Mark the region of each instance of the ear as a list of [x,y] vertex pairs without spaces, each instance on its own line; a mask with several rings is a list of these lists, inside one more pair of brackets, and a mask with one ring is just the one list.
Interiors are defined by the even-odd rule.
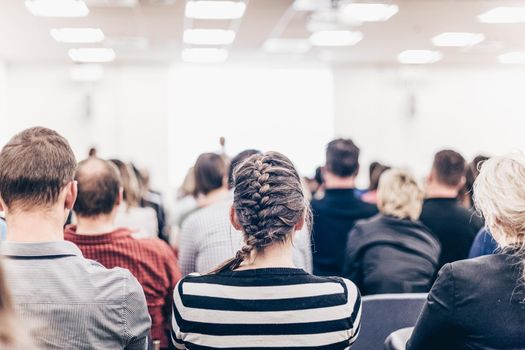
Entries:
[[122,186],[121,188],[120,186],[119,191],[116,202],[115,201],[115,206],[120,206],[122,204],[123,200],[123,192],[124,190]]
[[462,177],[458,186],[459,189],[463,188],[465,186],[466,182],[466,176],[462,176]]
[[77,181],[71,181],[67,186],[65,202],[65,208],[69,210],[72,210],[77,197],[78,192],[78,188]]
[[242,227],[238,221],[237,215],[235,210],[232,205],[232,207],[230,207],[230,222],[233,227],[238,231],[242,231]]
[[305,224],[305,215],[303,215],[300,220],[296,223],[294,227],[294,231],[301,231],[303,228]]
[[427,183],[432,183],[434,180],[434,175],[433,170],[432,170],[425,179],[426,183],[429,184]]
[[0,211],[5,211],[6,207],[4,202],[3,201],[1,197],[0,198]]

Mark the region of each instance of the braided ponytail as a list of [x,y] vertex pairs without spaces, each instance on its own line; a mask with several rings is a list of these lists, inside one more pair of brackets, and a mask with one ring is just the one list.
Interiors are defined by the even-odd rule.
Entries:
[[[267,247],[276,243],[284,243],[290,239],[295,226],[305,215],[310,213],[309,205],[305,199],[300,178],[291,161],[282,154],[274,152],[253,155],[237,167],[234,172],[234,200],[233,207],[244,234],[245,245],[236,253],[235,257],[225,262],[211,273],[227,270],[234,270],[250,257],[253,252],[258,253],[263,251]],[[311,219],[308,214],[307,220]]]

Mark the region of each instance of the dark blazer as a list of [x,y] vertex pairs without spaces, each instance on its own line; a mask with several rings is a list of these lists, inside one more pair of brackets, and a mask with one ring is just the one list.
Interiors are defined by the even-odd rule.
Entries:
[[324,198],[312,201],[313,221],[313,230],[312,234],[313,242],[313,265],[314,275],[323,276],[341,276],[348,234],[357,220],[368,218],[378,213],[377,206],[364,202],[357,198],[353,189],[327,189]]
[[411,293],[428,292],[436,275],[440,251],[439,243],[425,226],[419,222],[379,214],[370,219],[361,221],[356,224],[349,236],[343,275],[353,281],[359,288],[363,295],[387,293]]
[[521,262],[515,257],[505,254],[495,254],[474,259],[458,261],[444,266],[439,273],[438,277],[430,292],[426,303],[407,346],[407,350],[417,350],[496,349],[525,349],[525,284],[520,280],[522,269]]
[[461,206],[456,198],[429,198],[424,201],[420,221],[429,228],[441,244],[441,253],[439,267],[440,268],[447,263],[467,258],[474,238],[478,232],[483,226],[483,220],[472,211]]

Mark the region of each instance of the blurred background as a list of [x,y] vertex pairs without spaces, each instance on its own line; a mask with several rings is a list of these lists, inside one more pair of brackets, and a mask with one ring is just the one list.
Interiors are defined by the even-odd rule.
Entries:
[[[316,167],[324,163],[324,145],[335,136],[351,137],[362,150],[362,165],[376,160],[409,168],[420,177],[428,171],[434,151],[448,146],[470,158],[479,153],[496,154],[524,148],[525,102],[525,1],[431,0],[359,1],[331,0],[234,0],[2,0],[0,6],[0,145],[21,129],[36,125],[54,128],[68,138],[79,159],[85,158],[93,146],[103,158],[117,157],[150,169],[153,186],[166,191],[177,187],[201,152],[225,152],[232,156],[244,149],[278,150],[290,156],[304,175],[312,176]],[[366,184],[367,174],[363,170],[362,181]],[[224,147],[218,142],[225,137]]]

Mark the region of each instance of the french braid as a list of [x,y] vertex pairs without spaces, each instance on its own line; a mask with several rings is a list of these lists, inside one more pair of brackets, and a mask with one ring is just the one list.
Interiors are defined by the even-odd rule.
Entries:
[[234,258],[227,261],[213,272],[217,272],[228,269],[233,270],[240,266],[242,262],[249,258],[253,251],[262,252],[267,247],[276,243],[283,243],[290,239],[294,227],[309,211],[309,207],[305,199],[300,178],[291,161],[282,154],[274,152],[253,155],[238,166],[234,172],[234,201],[233,205],[239,222],[243,229],[245,244],[236,254]]

